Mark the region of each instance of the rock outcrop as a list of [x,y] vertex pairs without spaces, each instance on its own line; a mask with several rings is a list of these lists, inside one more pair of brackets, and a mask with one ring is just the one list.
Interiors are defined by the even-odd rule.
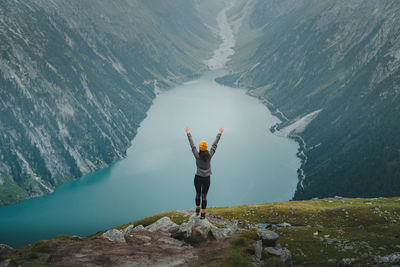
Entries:
[[144,228],[147,230],[153,232],[158,230],[163,229],[170,233],[176,233],[174,232],[178,231],[179,227],[176,223],[172,222],[170,218],[168,217],[163,217],[154,223]]
[[113,242],[117,242],[121,243],[126,242],[125,240],[123,231],[122,231],[115,229],[111,229],[102,234],[102,236]]
[[196,243],[207,240],[219,240],[232,235],[240,229],[235,225],[229,226],[225,228],[218,228],[207,219],[200,219],[200,217],[193,214],[189,219],[187,223],[182,223],[178,230],[172,235],[176,238],[185,240],[191,243]]

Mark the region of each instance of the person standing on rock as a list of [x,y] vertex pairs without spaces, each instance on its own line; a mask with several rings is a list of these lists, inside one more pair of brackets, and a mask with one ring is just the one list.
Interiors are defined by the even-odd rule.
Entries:
[[205,219],[205,212],[207,204],[207,195],[209,188],[210,184],[211,166],[210,164],[212,156],[214,155],[219,141],[224,129],[223,127],[220,128],[216,138],[209,152],[207,149],[208,145],[206,141],[201,141],[199,144],[199,150],[198,152],[194,143],[188,126],[186,126],[185,129],[188,137],[189,143],[196,161],[197,170],[195,175],[194,182],[196,193],[195,201],[196,207],[196,215],[198,216],[200,212],[200,199],[201,201],[201,214],[200,219]]

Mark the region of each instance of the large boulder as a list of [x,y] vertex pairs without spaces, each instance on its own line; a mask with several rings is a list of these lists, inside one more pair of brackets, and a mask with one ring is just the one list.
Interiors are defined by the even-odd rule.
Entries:
[[116,229],[112,229],[102,234],[103,237],[113,242],[123,243],[126,242],[124,237],[124,233],[121,231]]
[[179,230],[179,225],[171,221],[172,220],[168,217],[164,217],[160,219],[152,224],[144,228],[152,232],[162,229],[166,230],[167,232],[174,233]]
[[173,237],[186,240],[190,242],[194,242],[195,243],[200,242],[209,238],[211,233],[211,228],[217,228],[206,219],[201,220],[199,217],[194,214],[189,218],[189,219],[187,223],[182,223],[178,230],[173,236]]
[[237,223],[230,225],[225,228],[218,228],[214,225],[207,219],[202,219],[194,214],[189,218],[188,223],[182,223],[177,232],[173,234],[173,237],[185,240],[191,243],[197,243],[209,239],[214,239],[219,240],[226,237],[234,234],[238,229]]
[[280,236],[276,233],[267,229],[259,228],[257,230],[258,235],[261,239],[264,246],[270,247],[274,247],[279,237]]

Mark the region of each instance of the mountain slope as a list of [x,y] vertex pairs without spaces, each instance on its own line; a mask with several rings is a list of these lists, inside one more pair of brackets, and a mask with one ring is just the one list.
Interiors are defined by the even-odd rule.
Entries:
[[237,34],[238,38],[236,52],[230,64],[233,73],[218,81],[250,88],[249,93],[260,98],[282,119],[284,123],[274,128],[287,134],[291,128],[284,128],[313,112],[320,111],[305,129],[296,130],[290,134],[301,142],[302,150],[299,155],[303,158],[299,184],[294,199],[308,199],[315,197],[340,195],[349,196],[394,196],[400,189],[400,98],[400,3],[396,1],[376,1],[362,0],[340,1],[307,1],[303,0],[265,1],[252,0],[244,4],[242,9],[248,13]]
[[58,185],[105,166],[124,156],[128,147],[158,90],[169,87],[199,74],[205,67],[201,61],[208,57],[217,40],[203,24],[198,14],[195,1],[178,0],[170,3],[161,0],[151,1],[78,1],[68,2],[56,0],[2,1],[0,5],[0,168],[0,206],[50,192]]

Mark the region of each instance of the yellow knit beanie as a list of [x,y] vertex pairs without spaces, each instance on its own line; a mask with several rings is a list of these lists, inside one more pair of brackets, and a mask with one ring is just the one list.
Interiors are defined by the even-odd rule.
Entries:
[[201,141],[199,144],[199,150],[202,151],[206,151],[208,147],[208,143],[205,141]]

